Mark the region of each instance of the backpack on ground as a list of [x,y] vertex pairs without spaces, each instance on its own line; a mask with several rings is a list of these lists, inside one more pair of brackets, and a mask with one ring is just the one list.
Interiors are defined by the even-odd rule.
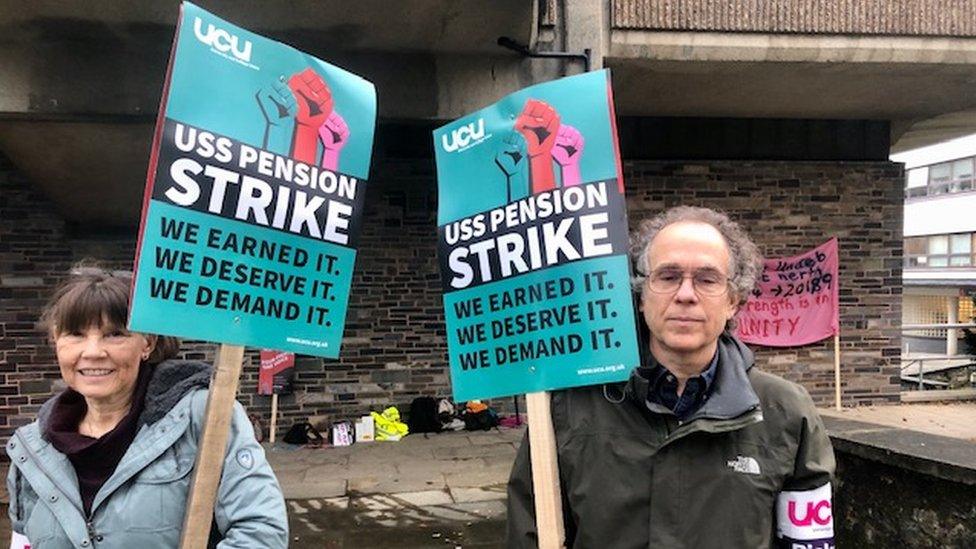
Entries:
[[442,425],[438,417],[438,403],[434,398],[427,396],[416,398],[410,403],[408,425],[410,433],[436,433],[442,431]]

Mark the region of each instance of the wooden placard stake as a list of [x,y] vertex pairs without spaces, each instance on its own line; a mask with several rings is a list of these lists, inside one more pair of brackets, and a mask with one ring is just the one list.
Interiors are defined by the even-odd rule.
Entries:
[[221,477],[223,463],[242,366],[244,346],[222,344],[219,350],[209,392],[203,429],[199,443],[193,478],[187,503],[180,544],[180,549],[206,549],[208,541],[217,491]]
[[834,336],[834,362],[835,384],[835,407],[838,411],[842,409],[841,400],[841,382],[840,359],[839,336],[839,330]]
[[536,521],[539,549],[561,549],[565,540],[555,436],[551,414],[549,392],[526,393],[526,402]]
[[270,426],[269,441],[272,447],[275,443],[276,426],[277,420],[278,400],[278,396],[277,392],[272,394],[271,409],[271,415]]

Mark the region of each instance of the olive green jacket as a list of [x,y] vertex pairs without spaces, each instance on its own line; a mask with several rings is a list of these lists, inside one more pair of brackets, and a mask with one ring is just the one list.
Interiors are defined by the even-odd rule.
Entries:
[[[552,393],[552,414],[556,436],[567,546],[579,548],[763,548],[776,546],[777,498],[784,491],[799,493],[828,485],[836,467],[831,444],[810,397],[802,387],[753,368],[753,353],[734,337],[725,335],[720,338],[718,372],[707,401],[683,423],[665,408],[647,404],[648,382],[636,368],[627,384],[585,387]],[[508,486],[508,547],[537,547],[528,442],[526,438],[520,448]],[[813,524],[793,502],[789,507],[795,524]],[[816,508],[821,519],[830,520],[829,495],[824,509]],[[832,520],[829,525],[832,544]]]

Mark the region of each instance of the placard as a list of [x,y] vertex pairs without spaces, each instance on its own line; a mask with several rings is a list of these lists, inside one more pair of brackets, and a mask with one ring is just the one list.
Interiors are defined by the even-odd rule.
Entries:
[[230,344],[264,347],[327,357],[338,357],[344,324],[371,154],[376,114],[376,94],[372,83],[314,57],[231,24],[184,1],[167,76],[152,149],[142,214],[130,327],[134,330]]
[[533,86],[510,95],[495,104],[434,131],[439,194],[438,240],[453,390],[456,401],[494,397],[625,380],[638,360],[627,251],[628,233],[609,72],[601,70]]

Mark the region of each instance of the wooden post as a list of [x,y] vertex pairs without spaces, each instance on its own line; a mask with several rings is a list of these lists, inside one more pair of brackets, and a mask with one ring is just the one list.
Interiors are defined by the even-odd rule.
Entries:
[[269,438],[269,443],[273,446],[275,442],[275,438],[277,418],[278,398],[278,394],[273,392],[272,396],[270,429]]
[[180,544],[181,549],[206,549],[209,537],[215,500],[221,476],[224,457],[243,360],[244,346],[224,345],[220,347],[208,397],[205,420],[199,443],[196,463],[187,503]]
[[539,549],[561,549],[565,540],[555,436],[551,417],[550,396],[549,392],[526,393],[526,400],[535,510]]
[[842,409],[841,400],[841,381],[840,360],[839,337],[839,330],[834,336],[834,346],[835,350],[834,357],[835,383],[835,407],[838,411]]

